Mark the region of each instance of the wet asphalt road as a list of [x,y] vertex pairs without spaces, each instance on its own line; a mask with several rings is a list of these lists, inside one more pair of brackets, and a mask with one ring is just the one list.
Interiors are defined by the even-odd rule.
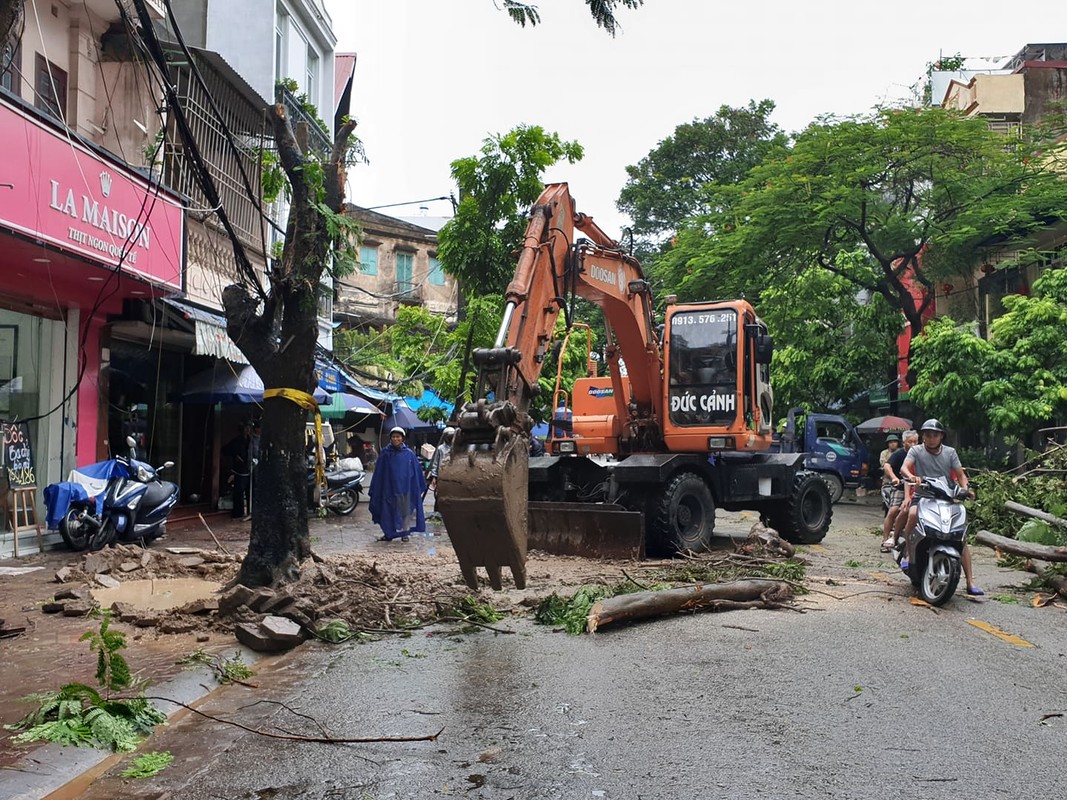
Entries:
[[[980,798],[1040,796],[1060,791],[1067,748],[1067,717],[1067,699],[1067,628],[1063,610],[993,602],[969,603],[960,595],[939,613],[907,603],[906,593],[865,592],[839,600],[815,593],[802,600],[806,613],[758,610],[684,616],[572,637],[522,621],[500,623],[515,634],[453,632],[445,628],[368,644],[306,645],[260,673],[258,689],[231,687],[215,693],[201,709],[274,730],[320,735],[319,726],[275,703],[316,719],[332,736],[425,736],[443,729],[437,741],[340,745],[302,744],[266,739],[199,718],[188,718],[152,737],[151,749],[172,751],[176,764],[154,779],[133,783],[105,777],[82,797],[283,798],[482,798],[486,800],[573,798]],[[977,621],[1019,636],[1033,647],[1010,643],[968,622]]]

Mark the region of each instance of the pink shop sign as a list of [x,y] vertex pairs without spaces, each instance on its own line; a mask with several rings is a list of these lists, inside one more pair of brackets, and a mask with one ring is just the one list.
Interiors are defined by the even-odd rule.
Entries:
[[0,146],[4,155],[0,172],[0,224],[104,264],[116,267],[155,283],[181,290],[184,258],[184,214],[180,203],[172,196],[71,139],[0,102]]

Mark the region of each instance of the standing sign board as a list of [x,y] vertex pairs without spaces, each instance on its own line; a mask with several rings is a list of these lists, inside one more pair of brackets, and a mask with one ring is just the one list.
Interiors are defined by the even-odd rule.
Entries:
[[28,423],[22,422],[11,422],[1,421],[3,440],[3,466],[11,489],[30,488],[36,486],[35,466]]
[[2,469],[8,485],[4,490],[5,497],[3,503],[6,513],[10,515],[10,524],[13,536],[13,555],[19,557],[18,541],[20,532],[30,530],[36,533],[38,552],[43,550],[41,526],[38,520],[36,504],[36,474],[29,427],[25,422],[0,421],[0,434],[2,438]]

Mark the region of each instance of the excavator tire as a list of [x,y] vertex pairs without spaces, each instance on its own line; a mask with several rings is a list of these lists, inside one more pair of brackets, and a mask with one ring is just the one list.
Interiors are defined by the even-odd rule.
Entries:
[[767,522],[785,539],[794,544],[814,544],[822,541],[828,530],[832,516],[832,504],[828,487],[820,475],[814,472],[800,471],[795,477],[792,491],[789,497],[764,511]]
[[651,555],[668,557],[684,551],[702,552],[710,549],[715,523],[715,502],[707,483],[698,475],[692,472],[681,472],[668,480],[662,492],[655,495],[650,501],[649,509],[647,549]]
[[502,590],[501,571],[504,566],[510,567],[516,588],[525,588],[528,523],[528,451],[523,437],[518,438],[493,450],[454,451],[440,466],[437,487],[437,509],[441,515],[460,564],[462,574],[468,587],[476,591],[479,587],[477,567],[485,567],[490,584],[494,590]]

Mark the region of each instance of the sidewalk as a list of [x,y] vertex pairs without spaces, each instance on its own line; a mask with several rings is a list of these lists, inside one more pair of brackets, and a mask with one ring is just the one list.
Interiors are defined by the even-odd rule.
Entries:
[[[19,700],[26,695],[76,681],[95,685],[96,656],[79,638],[100,623],[85,617],[42,613],[41,606],[62,588],[78,588],[83,584],[55,582],[55,571],[81,560],[82,554],[59,548],[22,558],[0,561],[0,616],[9,628],[25,626],[26,633],[0,641],[0,663],[4,663],[4,679],[0,684],[0,724],[14,723],[33,708]],[[179,660],[200,647],[210,654],[241,652],[244,663],[253,663],[263,657],[242,647],[232,635],[203,629],[185,634],[159,634],[154,630],[119,625],[127,635],[127,649],[122,653],[137,676],[152,679],[151,693],[194,704],[219,687],[215,677],[207,666],[188,671],[178,664]],[[112,757],[109,753],[89,748],[60,747],[56,745],[16,746],[9,742],[16,732],[0,729],[0,798],[42,798]],[[251,522],[232,519],[228,513],[205,515],[206,527],[197,516],[182,516],[180,512],[168,524],[168,536],[150,545],[150,552],[182,547],[227,551],[239,555],[246,551]],[[348,517],[311,518],[309,526],[314,549],[321,554],[371,549],[376,536],[364,502]],[[170,716],[182,710],[175,706],[163,709]]]

